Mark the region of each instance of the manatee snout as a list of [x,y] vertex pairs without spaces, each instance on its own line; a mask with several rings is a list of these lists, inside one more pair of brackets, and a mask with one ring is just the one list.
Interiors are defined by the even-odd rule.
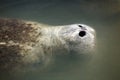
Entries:
[[79,36],[82,37],[86,36],[87,33],[86,30],[93,34],[94,36],[96,32],[95,31],[93,28],[89,27],[86,25],[82,24],[78,24],[78,27],[82,28],[81,29],[79,33]]

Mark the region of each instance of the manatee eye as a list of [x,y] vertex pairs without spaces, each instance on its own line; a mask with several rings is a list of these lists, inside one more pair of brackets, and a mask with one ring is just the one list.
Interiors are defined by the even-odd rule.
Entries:
[[84,37],[86,34],[86,32],[84,31],[80,31],[79,34],[79,36]]

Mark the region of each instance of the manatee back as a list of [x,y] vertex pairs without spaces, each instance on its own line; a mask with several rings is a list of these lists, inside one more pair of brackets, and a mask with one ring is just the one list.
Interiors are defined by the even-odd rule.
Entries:
[[34,44],[36,40],[36,36],[34,35],[35,31],[34,27],[31,26],[34,24],[26,23],[25,21],[13,19],[0,19],[0,68],[8,68],[8,66],[10,70],[12,66],[13,67],[19,64],[23,63],[22,60],[22,58],[27,54],[23,54],[20,52],[24,51],[24,52],[26,51],[27,53],[28,49],[25,49],[24,45],[25,47],[25,45],[30,46],[34,46]]

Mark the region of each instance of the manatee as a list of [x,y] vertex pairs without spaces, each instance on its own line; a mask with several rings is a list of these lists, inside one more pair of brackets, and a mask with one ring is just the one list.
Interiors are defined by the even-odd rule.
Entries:
[[1,19],[0,20],[0,70],[9,70],[19,68],[26,66],[34,65],[36,64],[40,64],[39,67],[42,65],[48,64],[52,58],[54,58],[53,56],[59,55],[82,54],[87,54],[93,51],[94,51],[95,45],[96,32],[95,31],[93,28],[87,25],[83,24],[76,24],[64,25],[54,26],[50,25],[42,24],[38,22],[27,21],[25,20],[11,19],[3,18]]

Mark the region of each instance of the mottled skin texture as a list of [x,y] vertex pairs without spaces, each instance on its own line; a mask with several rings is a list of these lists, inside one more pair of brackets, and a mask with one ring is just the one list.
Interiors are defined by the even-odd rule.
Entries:
[[36,27],[33,27],[37,25],[36,23],[27,22],[19,20],[13,19],[0,19],[0,68],[4,68],[6,69],[11,68],[9,69],[13,68],[13,67],[18,65],[21,64],[21,65],[24,64],[23,58],[24,56],[29,54],[30,53],[26,53],[31,49],[31,47],[35,46],[35,44],[37,41],[36,39],[39,34],[40,37],[40,33],[38,34],[37,35]]
[[[60,41],[53,37],[51,36],[56,36],[52,33],[54,29],[53,27],[53,30],[51,26],[50,30],[48,27],[45,27],[49,25],[43,25],[36,22],[32,22],[28,21],[13,19],[0,19],[0,70],[5,70],[9,71],[9,70],[22,68],[26,66],[29,68],[29,66],[34,65],[32,66],[37,65],[42,66],[46,64],[48,64],[50,58],[53,52],[56,52],[57,50],[56,48],[61,46],[62,45]],[[62,49],[62,47],[57,49]]]
[[[22,20],[12,19],[0,19],[0,70],[6,70],[8,71],[12,69],[20,69],[21,67],[33,65],[38,65],[40,66],[44,64],[44,65],[49,63],[55,54],[56,55],[64,55],[62,54],[68,55],[71,53],[78,53],[80,54],[85,51],[86,52],[90,51],[88,50],[93,50],[95,43],[95,33],[94,29],[86,25],[82,24],[76,24],[61,26],[52,27],[52,26],[45,25],[35,22],[26,21]],[[81,32],[82,30],[84,34],[79,33]],[[81,36],[82,35],[84,36]]]

